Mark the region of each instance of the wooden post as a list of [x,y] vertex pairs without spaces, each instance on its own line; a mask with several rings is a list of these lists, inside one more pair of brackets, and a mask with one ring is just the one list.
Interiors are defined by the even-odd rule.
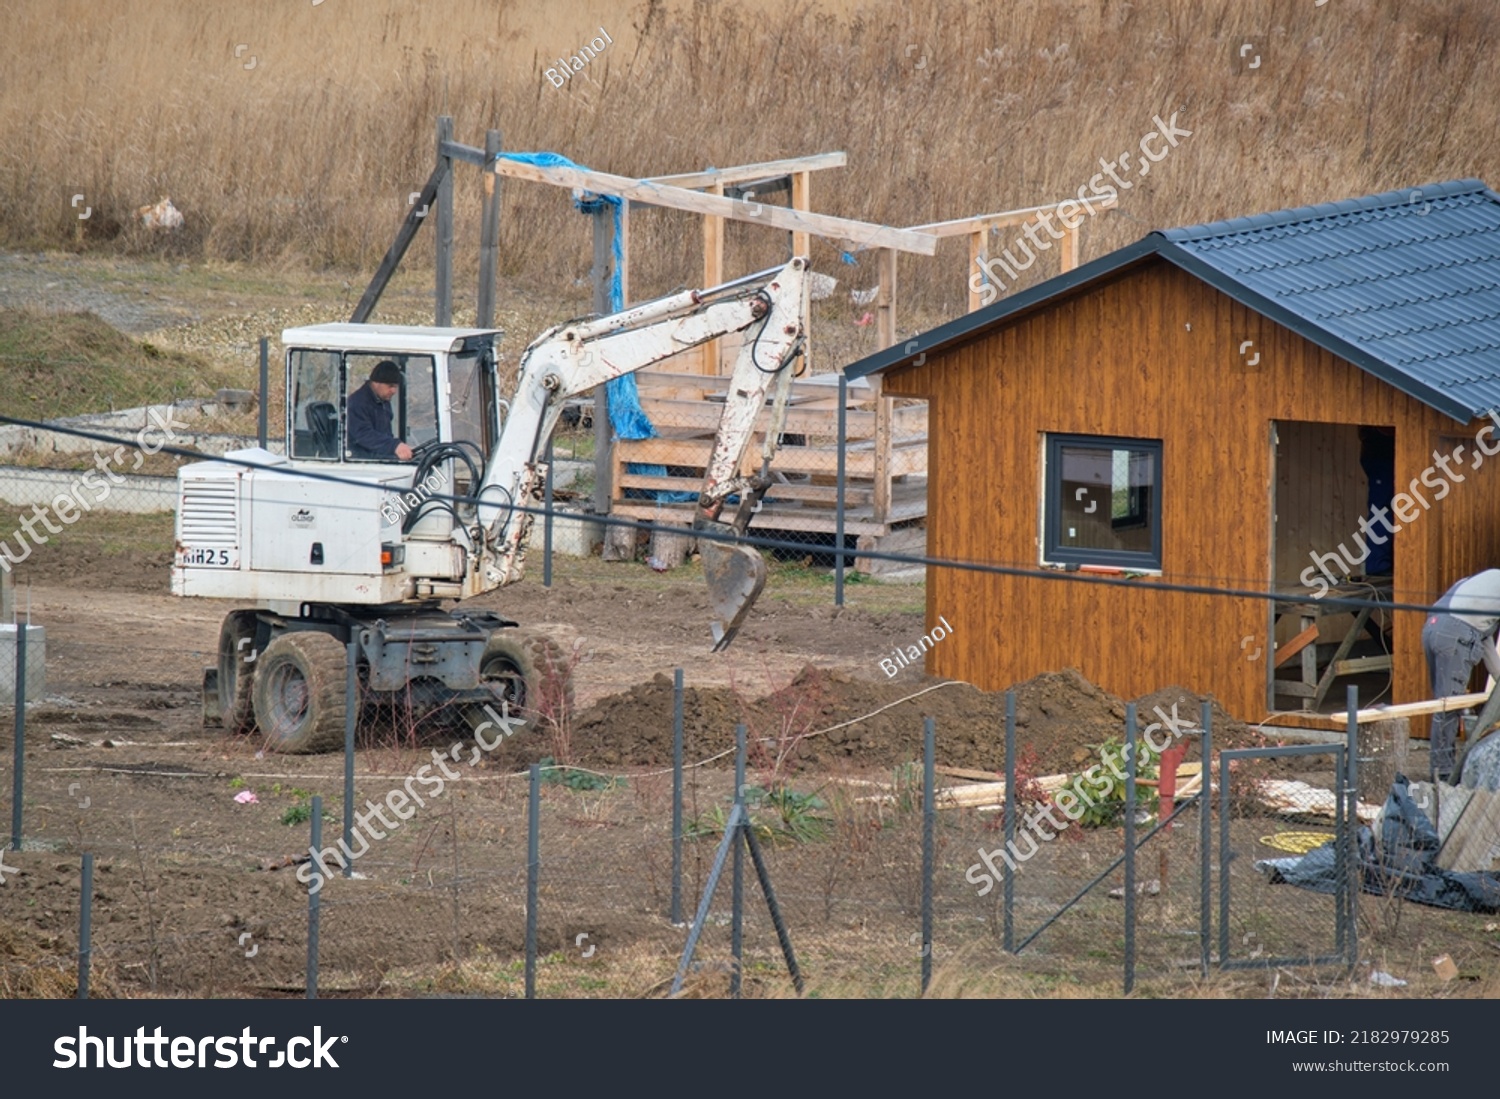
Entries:
[[655,531],[651,535],[649,555],[652,559],[650,563],[654,571],[663,572],[682,565],[696,544],[696,540],[686,534],[669,534],[664,531]]
[[[596,386],[594,397],[595,480],[594,487],[594,512],[603,516],[609,513],[612,496],[613,468],[613,431],[609,418],[606,386]],[[596,314],[604,315],[610,312],[610,285],[613,265],[611,251],[613,228],[613,210],[606,204],[592,214],[593,242],[593,309]]]
[[[794,209],[804,212],[811,212],[810,197],[811,171],[800,171],[792,174],[792,189],[791,204]],[[802,322],[804,336],[803,355],[804,370],[811,376],[812,366],[810,295],[804,300]],[[809,233],[794,231],[792,235],[792,256],[810,257],[811,237]]]
[[451,116],[439,116],[437,124],[437,154],[439,165],[445,169],[438,188],[436,213],[435,288],[434,325],[440,327],[452,326],[452,254],[453,232],[453,187],[451,158],[444,153],[443,144],[453,139],[453,121]]
[[894,249],[880,249],[877,253],[877,267],[879,280],[876,307],[877,331],[881,350],[896,344],[897,254]]
[[892,461],[893,399],[884,395],[879,375],[869,375],[874,392],[876,413],[874,432],[874,470],[873,521],[880,524],[887,524],[891,508],[892,496],[892,480],[890,472]]
[[[981,258],[987,258],[985,251],[988,230],[982,229],[969,235],[969,265],[966,280],[969,295],[968,300],[968,311],[973,312],[984,306],[982,293],[985,283],[979,263]],[[978,292],[973,289],[976,274],[982,274],[978,281],[981,288]]]
[[[702,287],[707,288],[716,286],[723,282],[723,261],[725,222],[721,217],[706,215],[703,219],[704,257]],[[722,369],[722,360],[719,340],[714,338],[701,346],[699,372],[704,375],[718,376]],[[709,194],[723,195],[722,183],[716,183],[707,188]]]
[[1061,272],[1066,273],[1075,269],[1079,262],[1079,229],[1065,230],[1060,246],[1061,256]]
[[496,285],[501,194],[500,177],[493,169],[494,162],[501,149],[501,134],[499,130],[487,130],[485,145],[485,165],[482,169],[482,184],[483,188],[479,272],[477,295],[476,326],[482,328],[493,327],[496,299]]

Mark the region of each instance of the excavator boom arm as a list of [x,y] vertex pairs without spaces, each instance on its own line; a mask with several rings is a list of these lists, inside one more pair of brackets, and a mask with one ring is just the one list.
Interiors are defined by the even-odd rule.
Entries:
[[[540,460],[566,401],[619,377],[642,370],[693,347],[734,332],[744,332],[709,462],[695,526],[742,534],[749,510],[736,525],[727,528],[715,522],[728,495],[760,494],[737,474],[773,384],[778,406],[773,412],[773,424],[780,422],[792,362],[802,343],[807,261],[797,257],[783,267],[710,290],[684,292],[604,317],[554,328],[533,342],[522,358],[516,392],[498,442],[487,462],[480,492],[479,517],[494,555],[486,572],[490,588],[520,580],[531,513],[513,506],[535,507],[546,471]],[[755,597],[752,593],[741,605],[730,599],[735,626]],[[766,440],[764,459],[768,462],[776,442],[774,428]],[[716,626],[715,635],[722,648],[733,634]]]

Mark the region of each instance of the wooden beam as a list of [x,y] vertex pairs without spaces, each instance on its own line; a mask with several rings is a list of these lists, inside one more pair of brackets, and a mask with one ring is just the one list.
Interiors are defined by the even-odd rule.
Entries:
[[450,158],[444,152],[444,143],[451,142],[453,131],[452,116],[439,116],[437,124],[437,155],[439,163],[447,168],[440,181],[436,198],[435,225],[436,236],[434,325],[438,327],[450,327],[452,322],[453,183]]
[[700,189],[716,186],[723,186],[767,177],[806,173],[818,170],[845,167],[847,159],[846,154],[840,151],[781,160],[736,166],[723,169],[707,169],[701,172],[649,177],[648,182],[690,189]]
[[431,211],[441,182],[449,168],[440,159],[422,190],[410,204],[401,226],[351,316],[351,323],[367,323],[388,283],[408,249],[411,242]]
[[1308,645],[1316,642],[1319,635],[1319,627],[1315,624],[1305,629],[1285,645],[1280,647],[1276,653],[1274,664],[1278,669],[1288,662]]
[[617,196],[637,202],[764,225],[791,231],[802,231],[818,237],[858,245],[931,255],[935,254],[937,238],[923,233],[768,205],[750,203],[606,173],[562,167],[541,167],[502,158],[497,163],[497,171],[504,176]]
[[[975,232],[1025,223],[1039,213],[1056,211],[1063,202],[1058,202],[1017,210],[968,217],[910,227],[912,231],[940,237],[962,236]],[[1067,199],[1061,201],[1079,204],[1077,199]]]
[[[501,195],[499,178],[490,167],[482,169],[482,205],[476,323],[479,328],[489,328],[493,326],[496,299],[496,286]],[[501,134],[499,130],[487,130],[485,147],[486,165],[492,165],[501,149]]]
[[[719,286],[723,281],[723,263],[725,222],[722,217],[706,216],[702,219],[703,237],[703,287]],[[717,376],[721,371],[720,341],[716,338],[701,345],[699,367],[700,374]],[[709,186],[708,192],[714,195],[723,195],[723,184],[716,182]]]
[[[1481,705],[1488,700],[1488,694],[1483,692],[1452,696],[1448,698],[1365,709],[1356,712],[1356,720],[1358,724],[1439,713]],[[1343,712],[1326,715],[1332,723],[1343,725],[1347,723],[1347,714]]]
[[1334,662],[1333,667],[1335,676],[1343,676],[1359,674],[1375,671],[1389,671],[1392,667],[1392,657],[1389,653],[1378,655],[1347,659]]

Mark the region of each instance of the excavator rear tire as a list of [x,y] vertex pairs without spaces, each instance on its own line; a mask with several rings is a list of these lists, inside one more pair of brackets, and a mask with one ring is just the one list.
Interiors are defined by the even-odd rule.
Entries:
[[258,657],[253,647],[257,628],[256,614],[251,611],[235,611],[226,615],[222,624],[218,645],[217,686],[219,718],[225,731],[232,734],[243,734],[251,731],[256,724],[253,699],[255,665]]
[[480,679],[504,701],[509,712],[546,726],[564,724],[572,716],[574,700],[571,667],[562,649],[546,634],[523,627],[501,630],[492,635],[481,663]]
[[254,688],[255,720],[270,750],[290,754],[309,754],[333,750],[343,745],[346,715],[346,647],[334,637],[315,631],[294,631],[275,637],[256,661]]

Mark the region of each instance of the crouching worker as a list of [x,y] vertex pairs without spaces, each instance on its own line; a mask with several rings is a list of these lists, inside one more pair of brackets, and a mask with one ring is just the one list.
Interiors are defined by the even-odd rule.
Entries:
[[[1426,621],[1421,635],[1433,697],[1439,699],[1466,693],[1472,671],[1481,660],[1500,684],[1500,654],[1493,639],[1500,620],[1500,569],[1489,569],[1455,583],[1435,604],[1436,610]],[[1430,763],[1432,780],[1449,782],[1455,759],[1456,732],[1461,718],[1460,711],[1452,710],[1434,715],[1430,736]]]

